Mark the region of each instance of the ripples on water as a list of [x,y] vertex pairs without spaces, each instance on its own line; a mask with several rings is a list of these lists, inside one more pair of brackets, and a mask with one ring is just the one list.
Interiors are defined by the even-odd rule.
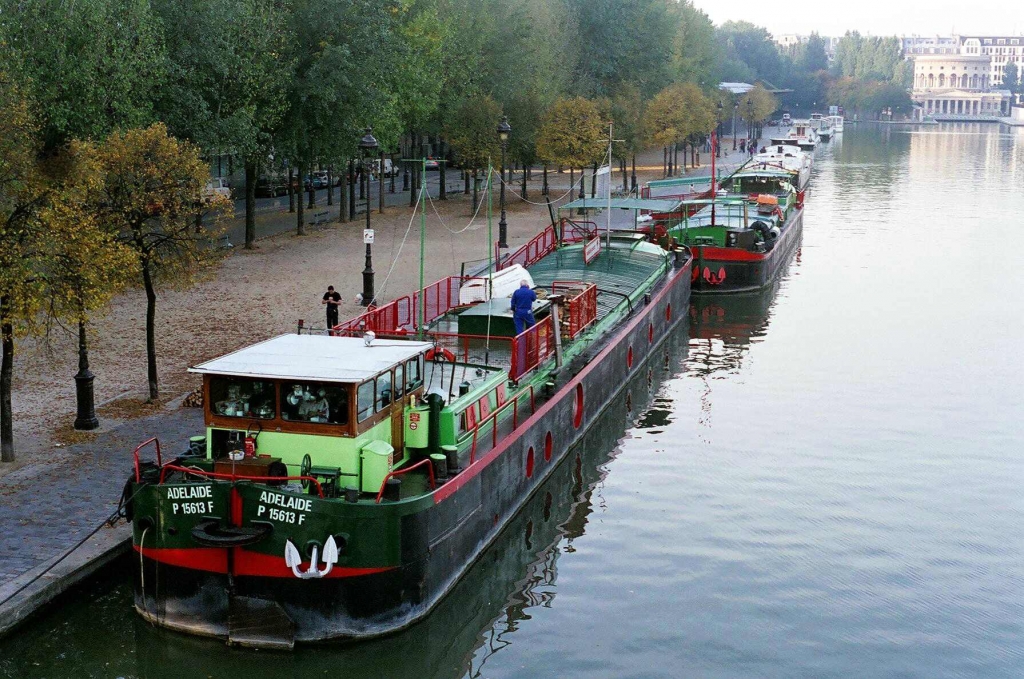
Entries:
[[0,670],[10,675],[275,676],[434,677],[1024,677],[1024,597],[1021,409],[1024,265],[1024,131],[966,124],[929,128],[853,126],[819,155],[800,248],[783,277],[765,294],[696,301],[665,373],[656,362],[653,394],[642,381],[629,387],[633,412],[615,408],[574,459],[569,459],[471,574],[427,622],[388,640],[346,648],[306,649],[289,656],[259,655],[152,630],[130,615],[128,588],[98,582],[88,596],[0,647]]

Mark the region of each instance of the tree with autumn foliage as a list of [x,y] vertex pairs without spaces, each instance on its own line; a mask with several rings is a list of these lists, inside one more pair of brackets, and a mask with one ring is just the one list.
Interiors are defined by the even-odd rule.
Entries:
[[221,255],[222,251],[211,246],[214,237],[209,230],[195,229],[195,213],[203,199],[202,190],[209,173],[197,147],[169,136],[165,125],[157,123],[147,128],[113,133],[98,149],[98,160],[103,176],[97,217],[102,225],[117,234],[117,240],[132,250],[134,268],[145,290],[147,301],[146,326],[149,400],[159,398],[155,335],[156,293],[159,286],[187,286],[195,283]]
[[692,148],[698,138],[712,131],[716,124],[714,103],[693,83],[676,83],[665,88],[654,97],[648,105],[644,114],[644,128],[649,136],[650,141],[660,146],[671,146],[681,142],[689,141]]
[[39,164],[41,145],[38,125],[31,112],[32,108],[23,88],[6,73],[0,71],[0,344],[3,348],[0,363],[0,461],[14,462],[12,394],[15,341],[17,335],[34,329],[43,298],[44,287],[38,273],[39,263],[45,256],[45,233],[37,216],[47,197],[46,185]]
[[606,148],[607,131],[598,107],[594,102],[581,97],[569,99],[560,99],[554,103],[544,116],[537,138],[537,153],[540,158],[550,163],[571,168],[581,168],[581,178],[582,169],[601,159]]
[[[71,143],[48,167],[52,185],[49,199],[38,215],[45,229],[46,255],[39,272],[45,286],[45,312],[49,318],[70,322],[77,327],[79,355],[79,376],[90,379],[87,334],[87,325],[92,314],[108,305],[114,296],[125,289],[133,279],[134,257],[131,248],[117,240],[117,233],[99,220],[98,203],[103,185],[103,176],[96,148],[91,142],[75,142]],[[76,427],[95,428],[95,419],[83,423],[75,422]],[[84,411],[79,402],[79,413]]]
[[[472,169],[475,179],[479,170],[492,159],[496,160],[500,156],[501,148],[496,129],[502,115],[502,108],[490,95],[484,95],[466,98],[461,102],[449,121],[446,134],[451,147],[466,169]],[[478,182],[473,181],[473,211],[476,211],[478,204]]]
[[[739,108],[738,110],[741,117],[748,125],[748,129],[761,124],[771,116],[779,107],[779,103],[776,97],[767,90],[762,84],[758,83],[750,90],[738,99]],[[761,136],[757,134],[755,138]]]

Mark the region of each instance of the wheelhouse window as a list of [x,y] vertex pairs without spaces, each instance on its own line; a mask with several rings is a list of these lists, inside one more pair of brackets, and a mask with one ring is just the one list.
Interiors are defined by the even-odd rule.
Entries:
[[374,413],[375,380],[369,380],[360,384],[357,391],[357,413],[358,421],[362,422]]
[[275,384],[271,381],[267,381],[221,376],[210,376],[210,402],[211,412],[216,416],[264,419],[274,419],[276,415],[276,395]]
[[406,366],[406,372],[405,376],[406,382],[406,392],[414,390],[422,384],[421,356],[407,361]]
[[282,382],[281,405],[282,419],[290,421],[326,424],[347,425],[349,420],[349,394],[347,386],[305,382]]
[[400,363],[395,368],[394,375],[395,373],[394,384],[394,399],[401,399],[404,394],[405,387],[404,374],[404,365]]
[[379,375],[376,379],[376,406],[375,410],[378,412],[391,405],[393,399],[392,384],[392,377],[390,371]]

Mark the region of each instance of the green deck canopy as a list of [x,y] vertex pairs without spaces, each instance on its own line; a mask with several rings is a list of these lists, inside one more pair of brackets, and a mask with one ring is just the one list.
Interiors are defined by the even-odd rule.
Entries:
[[[658,212],[670,212],[678,209],[681,201],[677,199],[618,198],[610,201],[611,209],[648,210]],[[597,198],[579,199],[559,207],[559,210],[572,209],[606,209],[609,205],[609,201]]]

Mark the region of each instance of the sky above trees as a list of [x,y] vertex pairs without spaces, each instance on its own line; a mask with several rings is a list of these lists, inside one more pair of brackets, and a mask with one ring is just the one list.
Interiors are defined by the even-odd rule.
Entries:
[[706,12],[717,26],[726,21],[749,21],[765,27],[774,35],[817,32],[822,35],[839,36],[854,30],[873,35],[889,35],[1009,34],[1024,34],[1024,15],[1017,0],[977,0],[968,6],[953,0],[930,0],[926,3],[896,2],[889,0],[863,0],[853,3],[834,2],[805,5],[771,5],[759,0],[732,0],[726,3],[715,0],[695,0],[693,5]]

